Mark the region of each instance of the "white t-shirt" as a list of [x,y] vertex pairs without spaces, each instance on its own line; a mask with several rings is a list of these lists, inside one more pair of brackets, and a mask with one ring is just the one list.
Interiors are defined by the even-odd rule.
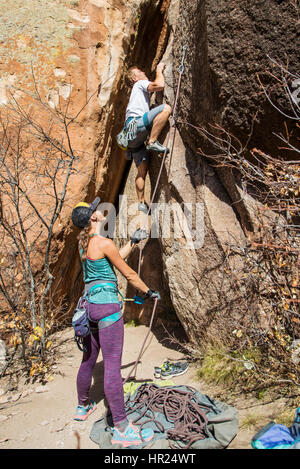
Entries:
[[149,111],[150,107],[150,93],[146,90],[151,82],[147,80],[138,80],[134,85],[132,89],[128,105],[126,109],[126,114],[125,121],[130,117],[141,117],[144,113]]

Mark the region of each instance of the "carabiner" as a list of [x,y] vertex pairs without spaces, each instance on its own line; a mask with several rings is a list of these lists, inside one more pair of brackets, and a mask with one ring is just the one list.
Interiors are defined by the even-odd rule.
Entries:
[[181,63],[178,69],[178,71],[181,75],[184,71],[184,63],[187,47],[187,45],[184,45],[183,48],[183,53]]

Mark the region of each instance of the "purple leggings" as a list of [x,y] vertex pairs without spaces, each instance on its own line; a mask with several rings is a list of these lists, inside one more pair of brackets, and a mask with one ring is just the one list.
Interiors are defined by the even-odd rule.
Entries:
[[[126,419],[126,414],[124,404],[123,383],[121,373],[121,365],[124,335],[124,323],[122,317],[113,324],[90,335],[84,339],[84,344],[87,348],[87,351],[83,353],[83,358],[77,376],[77,387],[78,401],[79,405],[83,405],[89,398],[89,391],[91,386],[93,369],[95,365],[101,348],[104,365],[104,391],[112,416],[114,425]],[[89,303],[90,318],[93,320],[98,320],[110,315],[120,310],[120,304],[106,304],[102,305]]]

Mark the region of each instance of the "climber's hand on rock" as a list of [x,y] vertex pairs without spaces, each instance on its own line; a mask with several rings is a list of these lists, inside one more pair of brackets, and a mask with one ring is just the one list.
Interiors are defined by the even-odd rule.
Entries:
[[157,66],[157,71],[159,71],[163,72],[165,70],[166,66],[164,63],[159,63]]

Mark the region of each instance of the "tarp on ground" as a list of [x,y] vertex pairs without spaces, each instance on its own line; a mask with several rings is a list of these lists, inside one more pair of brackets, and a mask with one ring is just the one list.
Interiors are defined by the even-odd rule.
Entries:
[[[189,449],[223,449],[227,447],[237,434],[238,430],[238,413],[235,408],[227,404],[211,398],[192,388],[194,392],[193,398],[198,404],[210,408],[206,413],[207,417],[206,434],[205,438],[193,442]],[[169,449],[171,444],[181,449],[185,447],[187,443],[183,442],[170,440],[167,434],[168,430],[174,428],[173,422],[169,421],[165,414],[160,411],[154,413],[154,419],[158,421],[161,425],[158,427],[153,421],[149,421],[149,411],[138,423],[140,424],[147,420],[146,428],[153,428],[154,434],[154,438],[149,443],[145,442],[138,446],[129,447],[129,449]],[[121,448],[117,445],[111,445],[112,429],[106,425],[104,417],[94,423],[90,435],[91,440],[98,445],[100,449],[113,449]],[[133,421],[140,418],[143,410],[147,410],[147,404],[145,401],[145,409],[139,409],[139,411],[134,411],[136,397],[141,387],[147,384],[142,384],[135,389],[133,393],[128,392],[125,397],[126,407],[126,411],[130,410],[129,418]],[[172,389],[187,392],[191,392],[191,387],[185,386],[164,386],[164,389]]]

